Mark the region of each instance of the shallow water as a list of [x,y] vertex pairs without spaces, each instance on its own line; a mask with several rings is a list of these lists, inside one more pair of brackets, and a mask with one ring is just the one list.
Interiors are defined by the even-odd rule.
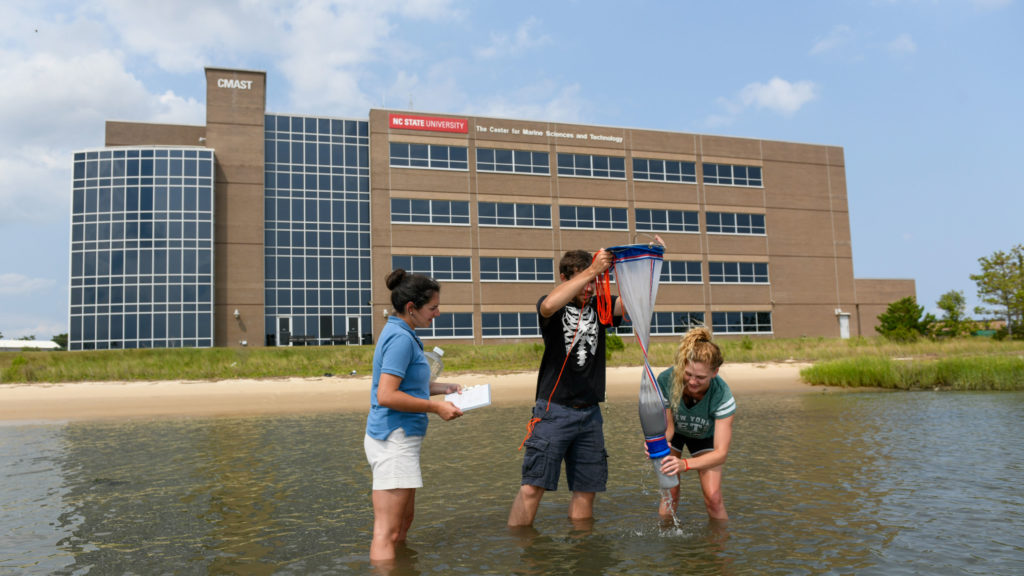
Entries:
[[[658,484],[644,456],[635,402],[607,404],[604,410],[611,465],[609,491],[598,496],[593,524],[573,524],[565,518],[568,494],[564,487],[545,496],[534,528],[511,531],[505,527],[509,506],[518,486],[521,442],[530,407],[486,407],[448,424],[433,418],[423,451],[425,487],[417,492],[417,518],[393,574],[1024,574],[1024,491],[1024,454],[1017,437],[1024,421],[1024,393],[831,393],[742,395],[724,485],[730,520],[724,527],[708,524],[695,475],[684,476],[678,526],[666,527],[657,520]],[[360,574],[370,571],[367,556],[372,517],[369,470],[361,447],[365,414],[54,424],[11,424],[0,426],[0,574]]]

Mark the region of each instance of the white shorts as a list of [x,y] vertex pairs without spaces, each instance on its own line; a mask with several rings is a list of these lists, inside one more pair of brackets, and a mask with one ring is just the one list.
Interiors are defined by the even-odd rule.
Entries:
[[381,441],[366,435],[364,439],[364,447],[367,458],[372,470],[373,482],[373,490],[381,490],[419,488],[423,487],[420,465],[420,452],[424,436],[406,436],[403,428],[398,428],[390,434],[387,440]]

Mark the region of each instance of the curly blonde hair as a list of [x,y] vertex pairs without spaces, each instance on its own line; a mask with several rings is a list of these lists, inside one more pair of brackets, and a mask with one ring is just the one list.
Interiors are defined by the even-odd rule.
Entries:
[[719,346],[712,342],[712,333],[710,329],[704,326],[699,326],[689,330],[683,337],[676,354],[674,367],[671,400],[671,406],[677,406],[681,403],[684,389],[685,389],[684,372],[686,365],[690,362],[699,362],[705,364],[715,371],[723,364],[724,360]]

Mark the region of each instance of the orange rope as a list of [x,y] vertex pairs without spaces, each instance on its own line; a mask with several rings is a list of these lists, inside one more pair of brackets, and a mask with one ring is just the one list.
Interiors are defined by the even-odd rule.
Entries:
[[[567,351],[558,376],[547,401],[545,412],[549,410],[550,404],[561,377],[578,335],[578,331],[582,320],[583,310],[581,307],[577,324],[572,341]],[[526,442],[532,435],[535,425],[543,419],[536,417],[532,417],[527,424],[527,433],[522,442],[518,450],[521,451]]]
[[600,322],[604,325],[611,325],[613,322],[613,314],[610,285],[610,268],[599,274],[595,280],[596,285],[595,292],[597,303],[597,308]]

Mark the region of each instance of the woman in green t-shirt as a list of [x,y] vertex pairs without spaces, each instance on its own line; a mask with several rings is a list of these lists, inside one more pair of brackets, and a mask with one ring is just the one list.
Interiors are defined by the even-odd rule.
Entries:
[[[663,395],[668,401],[666,412],[668,424],[666,435],[670,440],[671,454],[663,458],[662,471],[665,475],[680,474],[692,470],[698,471],[702,492],[709,517],[714,520],[728,520],[721,490],[723,470],[731,441],[735,402],[728,385],[717,373],[724,360],[719,347],[711,341],[711,331],[705,327],[698,327],[691,330],[684,336],[677,352],[674,365],[660,374],[657,379]],[[671,489],[672,502],[664,502],[659,512],[666,517],[674,513],[678,502],[679,486]],[[684,447],[690,452],[690,458],[681,458]]]

